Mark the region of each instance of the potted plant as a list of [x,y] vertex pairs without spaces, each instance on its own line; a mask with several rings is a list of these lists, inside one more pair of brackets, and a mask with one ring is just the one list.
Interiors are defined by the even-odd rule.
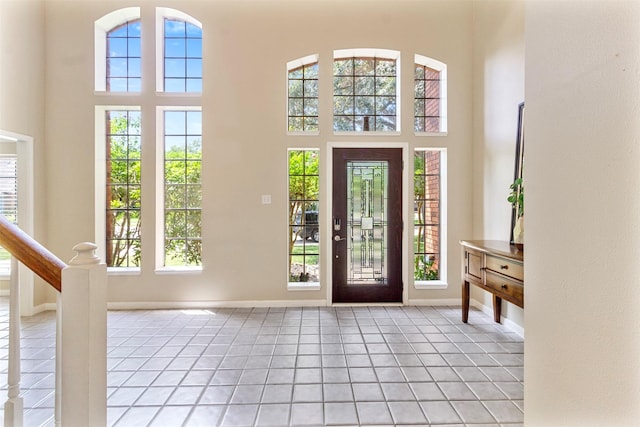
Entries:
[[510,186],[510,193],[507,200],[512,206],[515,216],[515,220],[513,224],[513,243],[524,244],[524,187],[522,178],[517,178]]

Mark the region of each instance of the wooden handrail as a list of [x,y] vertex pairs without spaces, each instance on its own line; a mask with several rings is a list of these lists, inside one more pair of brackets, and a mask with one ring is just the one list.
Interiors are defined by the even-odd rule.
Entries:
[[47,249],[15,225],[9,221],[2,215],[0,215],[0,246],[4,247],[14,257],[32,271],[60,292],[62,288],[61,279],[62,271],[67,265]]

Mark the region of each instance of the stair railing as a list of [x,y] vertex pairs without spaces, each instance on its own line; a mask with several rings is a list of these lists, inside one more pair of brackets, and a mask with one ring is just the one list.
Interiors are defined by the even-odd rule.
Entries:
[[18,261],[24,265],[57,290],[55,425],[60,426],[76,426],[99,427],[106,425],[106,359],[107,337],[106,282],[106,267],[95,254],[96,245],[92,243],[81,243],[72,248],[77,254],[67,265],[34,239],[0,214],[0,243],[12,256],[10,290],[8,394],[4,412],[4,426],[23,427],[23,400],[20,394],[20,305]]

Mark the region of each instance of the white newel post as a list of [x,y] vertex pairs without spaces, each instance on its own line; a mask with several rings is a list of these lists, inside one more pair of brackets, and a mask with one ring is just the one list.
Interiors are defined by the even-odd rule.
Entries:
[[23,399],[20,395],[20,380],[21,376],[20,357],[20,348],[21,344],[20,335],[20,298],[18,262],[15,257],[11,257],[10,293],[9,336],[9,347],[8,376],[7,380],[8,384],[7,399],[4,406],[4,425],[7,427],[22,427],[23,423]]
[[95,254],[96,245],[92,243],[80,243],[72,249],[78,253],[62,272],[62,291],[58,297],[58,326],[56,384],[57,388],[56,417],[56,424],[66,427],[98,427],[106,425],[107,347],[107,326],[106,267]]

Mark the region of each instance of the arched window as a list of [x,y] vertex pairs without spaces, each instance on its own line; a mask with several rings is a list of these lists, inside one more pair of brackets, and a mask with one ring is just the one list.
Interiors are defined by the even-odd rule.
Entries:
[[161,61],[156,68],[161,75],[157,80],[157,91],[173,93],[202,93],[202,24],[188,15],[176,10],[167,8],[157,8],[157,18],[156,27],[158,32],[157,37],[158,44],[157,61]]
[[292,61],[287,63],[288,79],[288,132],[318,132],[318,55],[312,55],[307,57]]
[[445,133],[447,130],[447,108],[446,83],[447,79],[446,74],[446,64],[436,60],[420,55],[415,55],[415,64],[414,83],[415,87],[414,98],[414,131],[417,133]]
[[333,67],[334,81],[334,95],[333,99],[334,111],[333,129],[337,132],[365,132],[369,131],[388,132],[400,131],[399,104],[400,85],[398,79],[400,72],[399,52],[395,51],[378,49],[334,50],[334,63]]
[[132,7],[117,10],[106,15],[95,22],[95,90],[101,92],[141,92],[141,35],[140,8]]

